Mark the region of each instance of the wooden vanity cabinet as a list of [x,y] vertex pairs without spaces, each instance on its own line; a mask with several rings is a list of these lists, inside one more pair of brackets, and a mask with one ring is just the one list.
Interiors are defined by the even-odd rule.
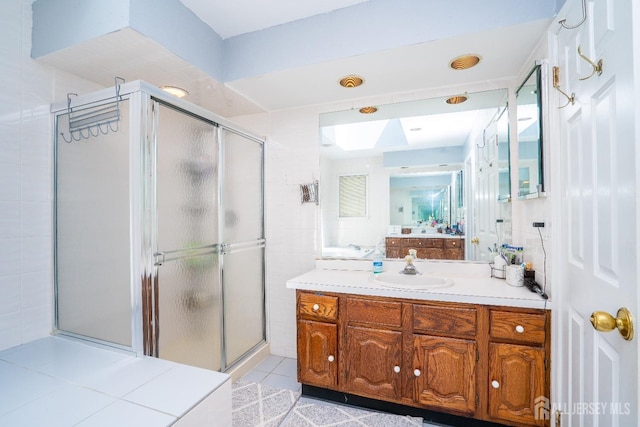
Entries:
[[476,365],[478,354],[476,339],[477,329],[477,311],[475,307],[432,304],[412,304],[413,360],[413,378],[416,402],[427,407],[438,410],[444,409],[471,415],[475,413],[478,402],[476,380]]
[[394,403],[514,426],[549,426],[549,421],[536,416],[544,413],[543,402],[549,395],[549,312],[543,310],[415,300],[344,294],[326,294],[297,290],[298,346],[298,380],[304,384]]
[[415,249],[419,259],[437,259],[464,260],[464,238],[449,238],[445,237],[439,238],[413,237],[386,237],[386,258],[403,258],[409,253],[409,249]]
[[403,370],[402,365],[402,306],[401,302],[385,301],[356,296],[344,296],[345,325],[344,342],[342,347],[345,351],[341,359],[344,369],[342,369],[345,388],[351,393],[374,398],[383,398],[393,400],[401,399],[402,379]]
[[464,260],[464,239],[444,239],[444,259],[459,260]]
[[319,293],[303,292],[297,291],[297,344],[298,382],[329,388],[335,388],[338,384],[338,328],[337,321],[338,297],[323,295]]
[[549,378],[547,366],[549,359],[549,350],[547,333],[550,322],[549,314],[542,312],[523,312],[522,310],[490,309],[489,371],[488,414],[491,419],[498,422],[516,423],[545,426],[544,414],[549,413],[545,403],[549,395],[548,390]]

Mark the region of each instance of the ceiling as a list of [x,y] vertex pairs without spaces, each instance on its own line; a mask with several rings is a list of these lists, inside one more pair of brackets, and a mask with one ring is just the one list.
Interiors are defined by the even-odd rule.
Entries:
[[[424,5],[421,13],[434,22],[439,21],[440,16],[426,16],[436,6],[446,13],[441,26],[446,29],[464,4],[464,14],[471,28],[481,27],[482,31],[460,31],[449,37],[435,37],[419,43],[408,43],[403,37],[414,30],[416,25],[402,32],[392,25],[382,34],[358,34],[362,39],[352,43],[355,47],[350,54],[341,52],[330,59],[332,50],[339,50],[335,43],[347,45],[353,42],[333,35],[334,48],[323,48],[322,39],[315,48],[298,47],[298,51],[307,54],[306,62],[285,57],[276,69],[228,79],[216,79],[174,53],[164,45],[129,27],[87,40],[37,59],[107,87],[113,86],[114,76],[119,76],[128,81],[140,79],[157,86],[169,84],[185,88],[189,93],[187,100],[225,117],[297,108],[313,105],[333,105],[349,103],[359,106],[376,97],[435,89],[459,92],[467,85],[487,84],[512,79],[522,71],[530,53],[541,39],[551,20],[548,10],[552,0],[544,0],[546,10],[541,13],[530,2],[511,10],[513,14],[524,8],[537,18],[521,18],[514,24],[492,11],[476,18],[473,7],[479,3],[474,0],[456,0],[445,5],[436,0],[426,3],[404,0],[398,3],[385,0],[268,0],[179,0],[221,37],[226,50],[236,45],[227,43],[250,37],[254,40],[268,40],[273,31],[287,32],[291,26],[290,38],[302,33],[308,20],[321,19],[320,29],[327,20],[338,34],[345,23],[343,14],[336,19],[336,13],[343,11],[349,17],[354,28],[365,28],[369,21],[357,20],[364,9],[378,11],[402,5],[416,7]],[[480,65],[460,72],[447,67],[453,58],[464,53],[478,53],[482,58]],[[336,84],[339,79],[349,73],[364,76],[365,84],[355,89],[345,89]],[[263,52],[265,58],[276,57],[280,46],[271,42],[268,52]],[[383,47],[358,50],[360,43],[385,43]],[[399,23],[411,19],[410,13],[404,10]],[[508,5],[511,0],[497,0],[494,4]],[[385,17],[377,17],[383,24]]]
[[[406,92],[439,87],[456,87],[469,82],[485,82],[512,78],[520,72],[529,54],[534,48],[549,25],[549,19],[542,19],[465,35],[404,46],[286,69],[256,76],[225,82],[225,86],[267,111],[363,99],[383,94]],[[251,0],[180,0],[224,39],[281,25],[363,3],[370,0],[330,0],[316,1],[282,0],[259,1]],[[455,56],[471,52],[480,54],[483,60],[477,68],[463,72],[451,70],[447,65]],[[356,89],[346,90],[335,83],[341,78],[350,74],[358,74],[365,78],[365,85]],[[455,11],[457,1],[450,8]]]
[[369,0],[324,0],[320,1],[298,0],[272,0],[266,1],[244,0],[179,0],[212,28],[224,39],[234,36],[267,28],[339,9],[368,1]]

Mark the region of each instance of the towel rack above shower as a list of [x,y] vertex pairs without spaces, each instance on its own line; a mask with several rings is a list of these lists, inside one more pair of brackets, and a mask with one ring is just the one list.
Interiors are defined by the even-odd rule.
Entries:
[[79,96],[75,93],[67,93],[67,105],[69,136],[67,137],[64,132],[59,132],[65,142],[69,143],[92,137],[96,137],[101,134],[105,135],[110,132],[118,132],[119,128],[120,114],[120,103],[121,99],[120,90],[121,85],[126,81],[120,77],[115,77],[115,96],[112,101],[101,104],[97,106],[80,108],[75,109],[71,106],[72,102],[72,96]]

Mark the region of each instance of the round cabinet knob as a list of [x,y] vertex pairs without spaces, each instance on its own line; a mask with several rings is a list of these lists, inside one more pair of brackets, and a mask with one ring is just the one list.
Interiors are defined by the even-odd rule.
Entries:
[[524,327],[520,325],[518,325],[515,327],[515,331],[520,334],[524,332]]
[[421,371],[419,369],[415,369],[414,372],[414,376],[419,377],[421,375]]
[[330,362],[334,362],[335,359],[333,355],[329,355],[328,357],[328,361]]
[[492,387],[496,389],[500,387],[500,385],[498,381],[494,380],[491,383]]
[[455,246],[456,244],[455,240],[453,243],[452,241],[452,246]]
[[401,370],[399,366],[395,366],[393,369],[395,373],[400,373],[400,369]]
[[318,311],[320,307],[318,304],[314,304],[312,308],[313,311]]

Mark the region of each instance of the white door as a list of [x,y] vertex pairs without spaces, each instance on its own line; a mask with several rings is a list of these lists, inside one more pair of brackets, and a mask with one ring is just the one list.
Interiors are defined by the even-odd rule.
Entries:
[[482,136],[482,141],[476,143],[475,152],[476,166],[474,182],[476,186],[473,193],[473,215],[468,218],[474,218],[474,225],[473,236],[479,238],[479,243],[472,248],[472,256],[468,259],[488,261],[492,261],[495,255],[494,250],[505,240],[503,235],[499,242],[496,229],[498,190],[498,152],[497,125],[494,121],[485,129]]
[[[557,374],[553,409],[562,411],[562,426],[638,426],[638,336],[627,342],[616,329],[610,332],[597,332],[589,321],[593,312],[604,311],[616,316],[618,309],[626,306],[634,316],[638,317],[638,213],[636,203],[638,194],[637,145],[640,141],[636,127],[639,82],[635,82],[634,55],[639,53],[640,45],[634,45],[633,23],[637,28],[640,4],[637,0],[588,0],[586,4],[586,21],[576,29],[559,28],[557,32],[557,65],[560,72],[559,87],[568,94],[575,93],[575,103],[559,110],[560,137],[550,143],[550,149],[561,156],[559,167],[561,211],[560,227],[554,229],[560,236],[559,281],[553,288],[559,292],[555,315],[559,321],[556,340],[559,357],[553,372]],[[582,17],[582,0],[568,0],[565,6],[567,25],[576,25]],[[595,69],[578,54],[578,48],[594,62],[603,61],[602,73],[580,81]],[[561,107],[568,99],[551,87],[551,96],[556,96]]]

